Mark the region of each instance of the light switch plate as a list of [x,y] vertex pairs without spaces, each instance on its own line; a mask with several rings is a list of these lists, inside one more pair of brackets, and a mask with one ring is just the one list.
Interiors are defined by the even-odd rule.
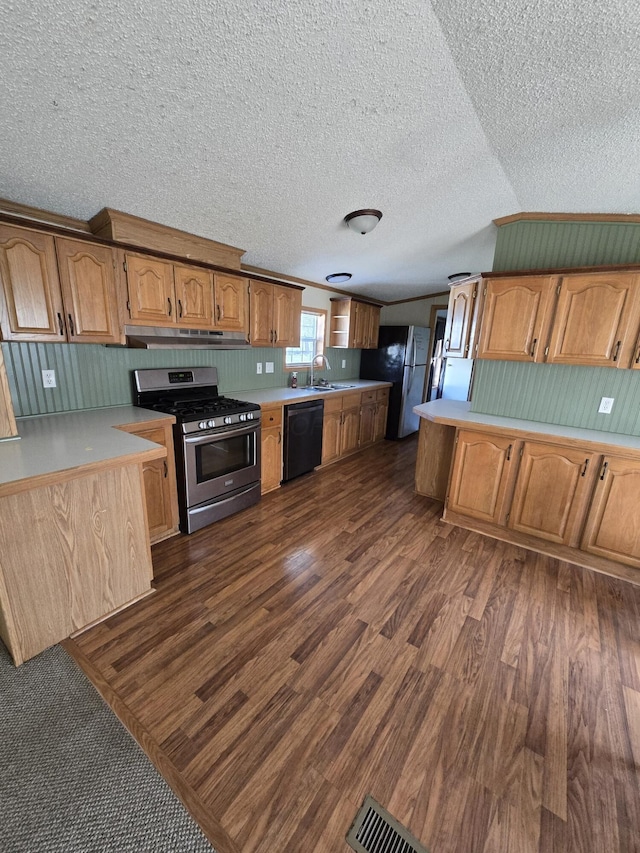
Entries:
[[342,359],[342,369],[345,369],[346,367],[346,359]]
[[256,372],[258,375],[262,374],[263,370],[263,366],[261,362],[260,363],[256,363]]
[[602,397],[598,411],[598,413],[607,414],[611,413],[614,401],[614,398]]
[[267,374],[274,373],[274,363],[272,362],[266,362],[265,365]]

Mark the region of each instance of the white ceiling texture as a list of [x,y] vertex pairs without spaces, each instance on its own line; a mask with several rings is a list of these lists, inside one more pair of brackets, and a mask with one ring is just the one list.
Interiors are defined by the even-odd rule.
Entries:
[[[244,263],[322,283],[328,273],[348,271],[354,276],[344,290],[385,300],[398,300],[444,290],[449,273],[491,269],[496,230],[492,219],[519,211],[638,212],[640,148],[640,4],[635,0],[393,0],[110,0],[4,0],[0,28],[0,196],[87,220],[105,205],[244,248]],[[342,219],[349,211],[372,206],[384,213],[378,228],[364,237],[349,231]]]

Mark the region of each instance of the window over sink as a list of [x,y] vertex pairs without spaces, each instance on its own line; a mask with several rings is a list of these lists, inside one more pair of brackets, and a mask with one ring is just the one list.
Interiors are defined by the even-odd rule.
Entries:
[[308,368],[314,355],[323,353],[325,348],[325,335],[327,312],[322,309],[303,308],[301,315],[301,325],[300,346],[285,348],[285,369],[291,369]]

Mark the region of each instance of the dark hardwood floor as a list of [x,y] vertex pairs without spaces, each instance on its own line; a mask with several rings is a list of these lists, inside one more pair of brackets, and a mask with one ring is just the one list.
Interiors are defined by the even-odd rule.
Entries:
[[268,494],[259,505],[191,536],[176,537],[153,548],[158,592],[66,644],[193,813],[220,853],[348,851],[344,838],[365,794],[370,793],[435,853],[563,853],[640,851],[640,588],[441,523],[441,506],[412,492],[416,441],[380,445]]

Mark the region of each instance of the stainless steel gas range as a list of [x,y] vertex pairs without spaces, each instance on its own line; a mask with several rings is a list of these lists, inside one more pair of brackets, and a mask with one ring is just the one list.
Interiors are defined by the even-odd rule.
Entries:
[[187,534],[260,501],[260,407],[255,404],[227,398],[218,394],[218,375],[216,367],[192,367],[176,369],[145,369],[133,371],[135,405],[175,415],[174,435],[180,515],[180,529]]

